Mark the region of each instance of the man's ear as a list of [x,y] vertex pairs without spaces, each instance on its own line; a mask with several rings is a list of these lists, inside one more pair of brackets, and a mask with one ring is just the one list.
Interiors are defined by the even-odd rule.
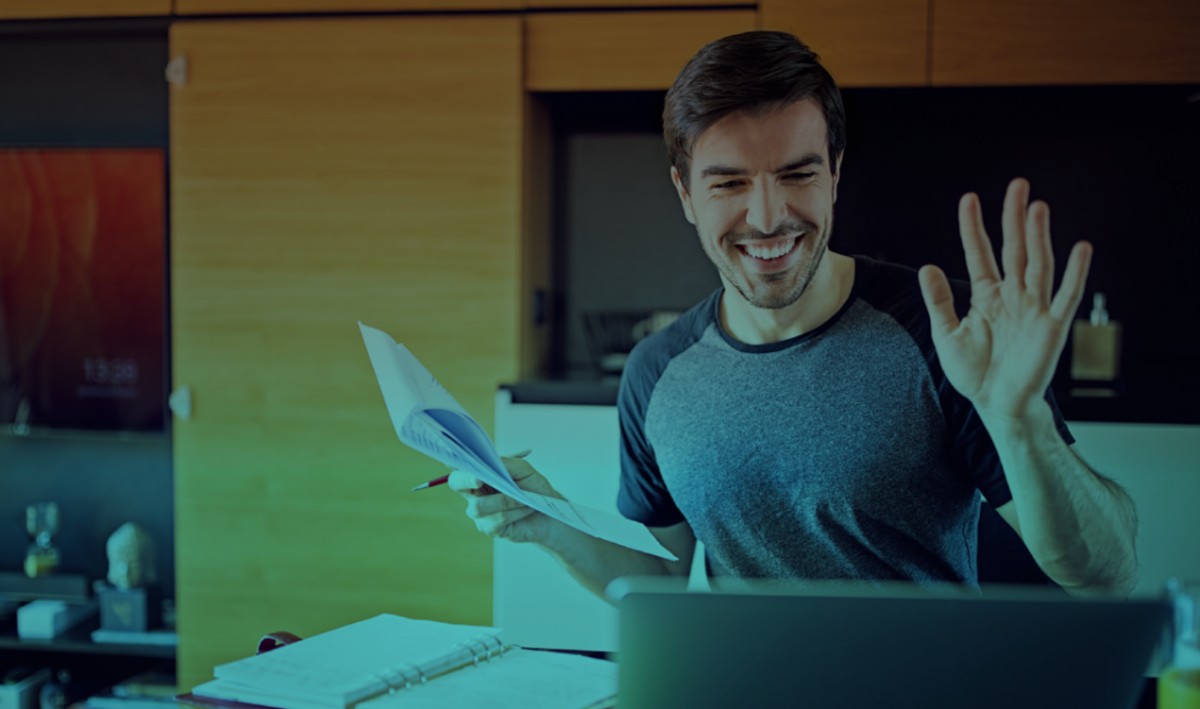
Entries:
[[684,186],[681,175],[676,167],[672,166],[670,172],[672,181],[676,189],[686,218],[691,224],[695,225],[696,221],[694,211],[691,203],[691,199],[686,187]]
[[835,171],[833,175],[833,185],[832,200],[835,204],[837,200],[837,188],[842,172],[842,161],[844,154],[844,152],[838,155],[835,162]]

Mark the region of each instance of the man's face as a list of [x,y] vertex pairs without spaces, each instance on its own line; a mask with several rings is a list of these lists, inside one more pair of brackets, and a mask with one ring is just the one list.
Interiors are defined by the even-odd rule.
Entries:
[[815,100],[807,99],[757,114],[739,112],[726,116],[701,134],[693,145],[689,189],[685,189],[678,171],[671,170],[687,219],[696,226],[703,249],[720,273],[724,284],[755,308],[779,309],[797,302],[820,266],[832,228],[837,179],[827,151],[827,126],[821,110]]

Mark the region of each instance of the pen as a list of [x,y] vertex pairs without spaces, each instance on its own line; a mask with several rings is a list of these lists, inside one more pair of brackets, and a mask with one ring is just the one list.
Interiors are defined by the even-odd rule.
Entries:
[[418,485],[412,488],[413,492],[428,488],[442,485],[448,483],[448,475],[443,475]]
[[[449,475],[443,475],[415,486],[411,490],[413,492],[442,485],[448,482]],[[524,458],[530,454],[531,450],[527,449],[507,457],[518,458]]]

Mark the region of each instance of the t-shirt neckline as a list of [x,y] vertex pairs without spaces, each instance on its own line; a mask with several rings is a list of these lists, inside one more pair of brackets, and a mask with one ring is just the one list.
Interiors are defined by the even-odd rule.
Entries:
[[869,275],[869,259],[858,255],[852,256],[854,266],[851,289],[847,299],[838,310],[819,326],[807,332],[777,342],[761,344],[750,344],[738,340],[728,333],[721,323],[719,314],[720,304],[725,291],[725,287],[719,288],[712,301],[709,312],[710,321],[722,339],[731,347],[739,352],[755,354],[781,351],[821,336],[841,320],[859,298],[863,282]]

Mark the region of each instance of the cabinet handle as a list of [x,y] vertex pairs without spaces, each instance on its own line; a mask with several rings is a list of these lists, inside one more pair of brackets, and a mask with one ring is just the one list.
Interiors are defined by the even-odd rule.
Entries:
[[193,413],[193,402],[192,393],[189,386],[185,385],[172,391],[168,398],[168,406],[174,415],[184,422],[190,421]]
[[188,60],[186,55],[178,55],[170,59],[165,68],[164,75],[167,82],[173,85],[181,87],[187,85],[188,75]]

